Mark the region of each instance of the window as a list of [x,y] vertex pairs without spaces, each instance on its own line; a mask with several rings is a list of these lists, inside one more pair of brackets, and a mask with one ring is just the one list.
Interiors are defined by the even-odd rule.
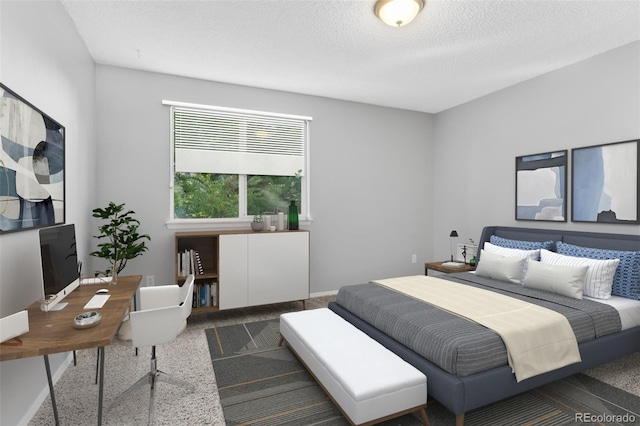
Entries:
[[298,201],[301,220],[309,219],[308,168],[308,137],[311,118],[287,115],[163,101],[171,107],[171,176],[171,218],[173,222],[208,221],[212,223],[246,221],[254,215],[288,210],[290,200]]

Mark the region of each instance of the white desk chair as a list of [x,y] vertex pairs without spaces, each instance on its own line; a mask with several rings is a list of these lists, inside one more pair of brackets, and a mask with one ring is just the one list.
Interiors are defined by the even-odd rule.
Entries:
[[182,333],[186,327],[187,323],[187,319],[190,315],[192,311],[193,301],[193,296],[194,282],[195,278],[193,274],[188,276],[183,285],[179,289],[179,299],[181,303],[181,307],[183,314],[184,319],[180,328],[178,334]]
[[110,409],[119,404],[137,388],[150,384],[149,424],[153,422],[154,412],[154,396],[156,383],[160,381],[188,388],[192,393],[195,389],[192,384],[175,378],[157,369],[156,345],[172,342],[184,328],[186,321],[192,310],[192,298],[194,282],[194,275],[189,275],[182,288],[176,285],[171,285],[152,287],[144,287],[140,289],[140,302],[141,310],[129,313],[132,333],[132,346],[137,347],[152,346],[150,371],[115,399],[109,407]]

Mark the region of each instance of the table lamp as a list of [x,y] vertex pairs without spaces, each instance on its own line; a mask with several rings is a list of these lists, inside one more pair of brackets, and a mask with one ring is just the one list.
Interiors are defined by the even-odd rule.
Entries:
[[454,251],[453,246],[453,238],[457,238],[458,236],[458,234],[456,230],[452,230],[449,236],[450,238],[450,245],[451,255],[451,259],[452,263],[454,261],[453,254]]

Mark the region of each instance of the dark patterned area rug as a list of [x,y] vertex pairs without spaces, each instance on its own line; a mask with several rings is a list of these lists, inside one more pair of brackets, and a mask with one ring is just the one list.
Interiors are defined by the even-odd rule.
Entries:
[[[328,425],[350,425],[338,409],[286,345],[277,347],[280,338],[278,319],[206,329],[206,334],[224,414],[227,425]],[[640,398],[585,375],[579,374],[569,378],[467,413],[465,419],[465,426],[535,425],[540,426],[588,424],[613,425],[640,425]],[[428,400],[427,413],[432,426],[444,426],[455,425],[455,416],[433,400]],[[412,414],[381,423],[381,425],[413,426],[422,424],[417,416]]]

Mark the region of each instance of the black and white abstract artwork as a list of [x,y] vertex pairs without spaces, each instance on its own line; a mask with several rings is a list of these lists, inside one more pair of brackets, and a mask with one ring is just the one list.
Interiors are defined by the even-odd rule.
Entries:
[[65,151],[65,128],[12,91],[0,83],[0,233],[11,232],[62,224],[65,220]]
[[567,200],[567,150],[516,157],[516,220],[545,221],[555,221],[566,222]]

